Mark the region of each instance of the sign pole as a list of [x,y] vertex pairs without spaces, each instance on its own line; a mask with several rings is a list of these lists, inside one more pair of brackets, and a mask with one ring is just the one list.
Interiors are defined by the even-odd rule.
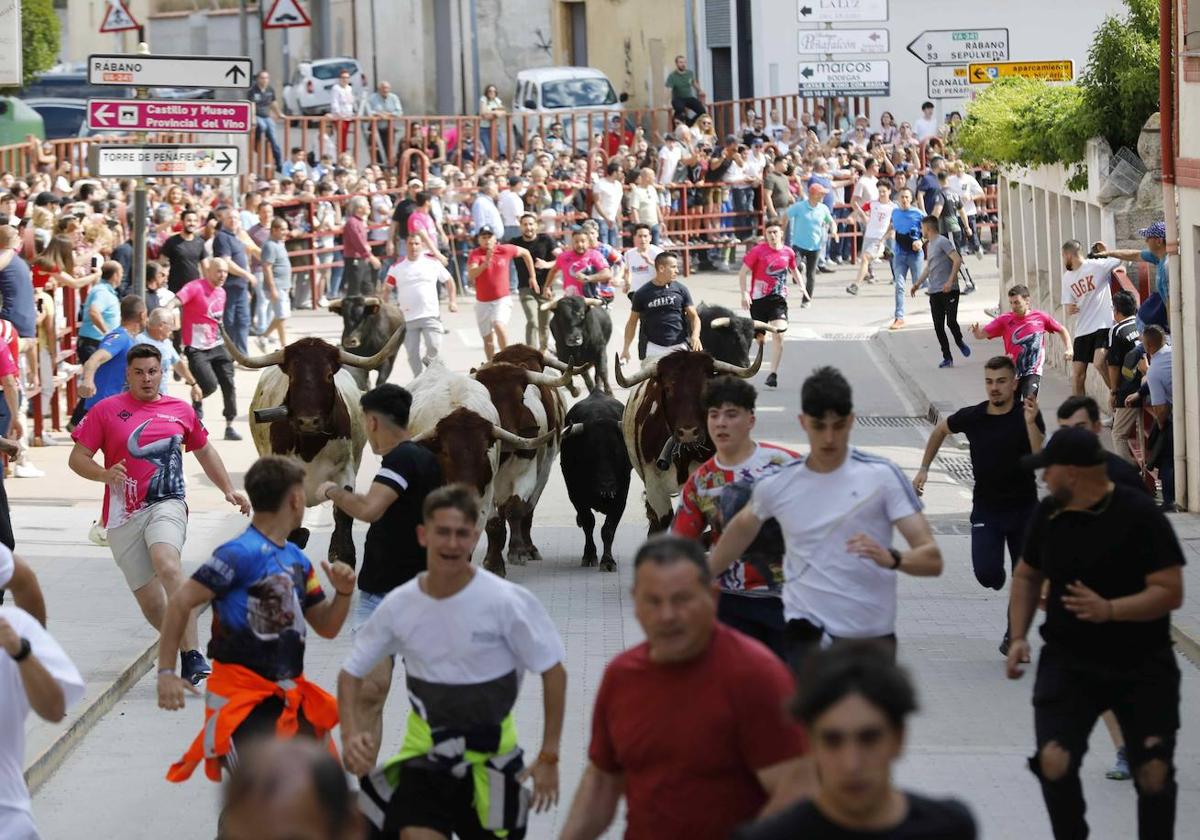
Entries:
[[[135,178],[135,184],[132,225],[133,229],[133,254],[131,264],[133,293],[145,300],[146,294],[147,212],[148,199],[145,178]],[[150,98],[147,87],[137,87],[134,98],[141,99]],[[150,55],[148,43],[140,42],[137,54]],[[145,143],[147,138],[145,132],[138,132],[138,143]]]

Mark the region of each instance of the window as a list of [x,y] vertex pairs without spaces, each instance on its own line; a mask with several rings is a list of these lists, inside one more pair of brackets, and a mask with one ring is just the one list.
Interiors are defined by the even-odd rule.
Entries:
[[614,104],[618,101],[614,91],[607,79],[595,78],[585,78],[548,82],[543,85],[543,106],[547,108],[576,108],[606,106]]
[[340,62],[335,61],[312,65],[312,74],[314,78],[324,81],[329,80],[336,80],[342,72],[346,72],[350,74],[352,78],[360,72],[357,63],[353,61],[344,61]]

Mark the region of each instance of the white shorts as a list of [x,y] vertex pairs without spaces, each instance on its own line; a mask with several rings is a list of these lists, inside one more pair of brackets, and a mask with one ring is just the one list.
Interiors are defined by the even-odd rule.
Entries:
[[511,318],[512,306],[511,296],[506,295],[496,300],[483,302],[475,301],[475,314],[477,323],[481,336],[486,338],[490,335],[495,324],[506,326]]
[[871,259],[876,260],[881,259],[883,253],[885,240],[881,238],[877,238],[873,237],[869,238],[863,238],[861,254],[865,256],[869,255]]
[[647,359],[668,354],[675,351],[688,350],[689,346],[686,342],[670,346],[663,346],[647,341],[645,355]]
[[186,504],[179,499],[166,499],[138,512],[130,519],[120,525],[107,531],[109,546],[117,565],[124,575],[131,591],[136,591],[151,581],[156,573],[150,558],[149,547],[157,542],[172,546],[177,552],[181,552],[186,536],[188,514]]
[[278,288],[278,299],[270,302],[269,309],[272,319],[284,320],[290,317],[291,313],[291,288]]

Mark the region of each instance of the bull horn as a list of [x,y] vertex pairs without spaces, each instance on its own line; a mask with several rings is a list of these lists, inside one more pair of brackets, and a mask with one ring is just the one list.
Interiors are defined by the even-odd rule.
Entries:
[[753,320],[753,326],[756,331],[760,330],[772,333],[779,333],[778,329],[764,322],[757,320]]
[[567,369],[572,376],[581,375],[591,367],[592,367],[592,362],[586,361],[576,366],[569,366]]
[[405,334],[406,328],[403,324],[393,334],[379,351],[372,356],[368,357],[357,356],[339,348],[339,360],[341,364],[368,370],[378,369],[389,357],[395,353]]
[[566,363],[560,360],[548,351],[542,351],[542,359],[545,366],[553,368],[560,371],[564,371],[568,370],[570,366]]
[[574,423],[565,429],[562,436],[565,439],[573,435],[579,434],[584,431],[584,423]]
[[732,318],[725,316],[714,318],[710,323],[710,327],[715,328],[720,328],[727,327],[730,325]]
[[619,385],[625,388],[630,388],[644,381],[654,375],[657,371],[658,358],[656,358],[649,364],[643,365],[642,369],[631,378],[627,379],[623,375],[621,367],[620,356],[617,355],[614,371],[615,377]]
[[235,362],[247,368],[254,369],[259,369],[281,364],[284,359],[284,349],[281,348],[265,355],[250,357],[242,353],[236,346],[226,332],[223,326],[219,328],[227,350]]
[[421,442],[434,438],[436,433],[436,427],[433,427],[422,432],[410,438],[411,442]]
[[528,438],[520,436],[508,431],[497,425],[493,424],[492,429],[492,438],[508,445],[515,449],[524,450],[535,450],[552,441],[557,434],[557,430],[551,430],[535,438]]
[[562,297],[557,297],[549,301],[542,303],[539,307],[540,311],[553,311]]
[[753,377],[759,370],[761,366],[763,355],[763,344],[758,342],[758,352],[754,361],[749,367],[745,368],[722,361],[714,359],[713,363],[714,371],[719,374],[726,374],[735,376],[746,379]]
[[378,306],[382,304],[380,298],[373,296],[363,297],[363,304],[367,306]]
[[598,306],[603,305],[604,301],[594,298],[587,297],[589,298],[584,298],[585,304],[587,306]]
[[328,311],[336,313],[340,313],[343,300],[339,298],[328,302],[327,307]]
[[571,370],[567,370],[559,376],[540,372],[525,370],[527,381],[531,384],[542,386],[555,387],[563,387],[570,383],[572,376]]

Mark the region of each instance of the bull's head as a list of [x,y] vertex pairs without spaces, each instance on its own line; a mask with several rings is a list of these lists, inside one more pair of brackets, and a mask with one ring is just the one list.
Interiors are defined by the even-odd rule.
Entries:
[[550,324],[550,328],[555,337],[556,343],[562,348],[576,348],[582,346],[584,339],[584,324],[589,308],[603,304],[600,300],[574,296],[560,297],[540,305],[540,310],[553,312]]
[[413,439],[430,449],[437,456],[446,483],[464,483],[474,487],[482,496],[493,477],[488,453],[494,443],[520,450],[536,450],[552,440],[558,432],[552,431],[535,438],[522,437],[509,432],[466,408],[460,407],[441,419],[434,428]]
[[777,329],[764,322],[734,315],[721,315],[714,317],[705,317],[712,312],[701,309],[700,314],[702,324],[701,341],[705,350],[713,354],[716,359],[740,366],[748,366],[750,362],[750,349],[756,338],[760,338],[766,332],[776,333]]
[[347,350],[355,350],[363,344],[363,334],[366,327],[367,319],[380,311],[382,303],[379,297],[354,295],[330,302],[328,306],[329,311],[341,314],[343,321],[343,332],[340,345]]

